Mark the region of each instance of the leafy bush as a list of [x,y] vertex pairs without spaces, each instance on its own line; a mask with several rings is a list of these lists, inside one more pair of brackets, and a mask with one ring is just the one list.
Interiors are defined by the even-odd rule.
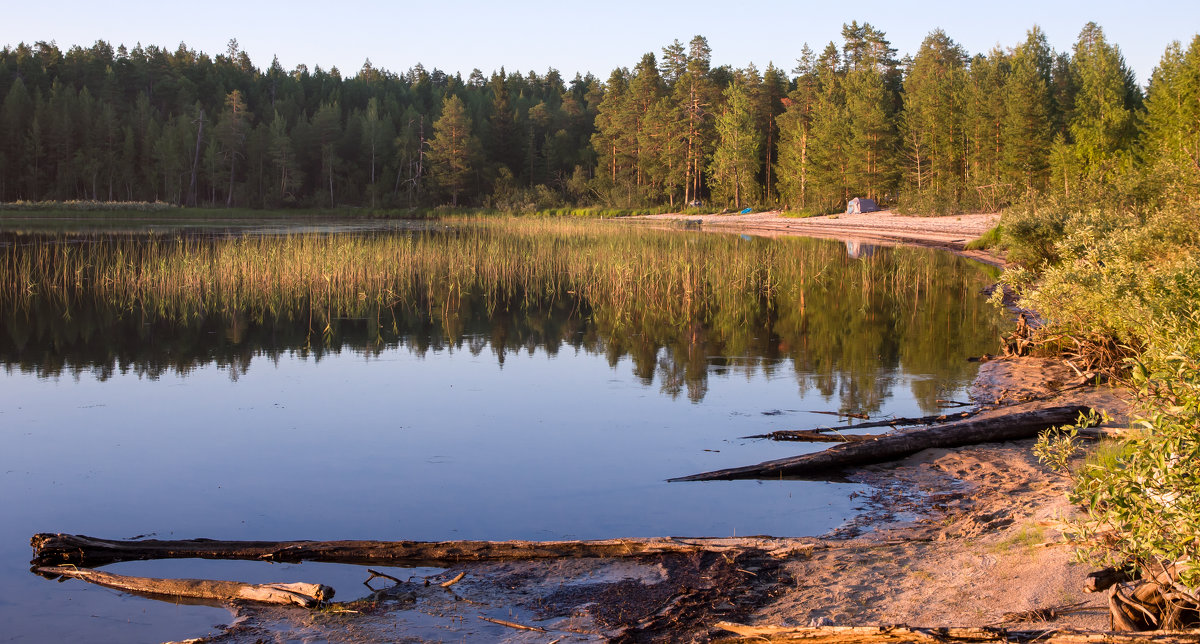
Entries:
[[1071,500],[1087,508],[1087,517],[1076,525],[1084,557],[1101,563],[1120,566],[1133,562],[1145,571],[1159,572],[1166,565],[1174,564],[1180,581],[1192,590],[1200,588],[1200,414],[1200,363],[1192,357],[1177,354],[1155,368],[1139,363],[1133,370],[1133,381],[1153,412],[1142,424],[1148,431],[1130,440],[1115,458],[1116,464],[1092,463],[1081,469]]
[[[1044,348],[1054,352],[1073,351],[1136,389],[1142,431],[1101,458],[1091,459],[1078,470],[1071,500],[1085,507],[1086,515],[1076,526],[1080,556],[1101,564],[1125,566],[1131,562],[1152,574],[1174,565],[1175,578],[1194,599],[1200,586],[1200,235],[1195,217],[1200,202],[1143,212],[1095,207],[1068,209],[1027,205],[1006,212],[1004,222],[1009,252],[1041,272],[1019,269],[1006,273],[1005,280],[1021,294],[1021,305],[1038,311],[1046,322],[1039,334]],[[1071,447],[1069,435],[1050,435],[1039,444],[1039,457],[1061,467]]]

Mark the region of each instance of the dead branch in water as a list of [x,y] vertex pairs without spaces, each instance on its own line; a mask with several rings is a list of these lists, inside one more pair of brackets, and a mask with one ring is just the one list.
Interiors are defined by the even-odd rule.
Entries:
[[909,418],[905,417],[858,423],[839,428],[825,427],[820,427],[803,430],[781,430],[764,434],[739,437],[743,439],[752,439],[765,438],[775,440],[797,440],[789,437],[797,434],[818,433],[847,430],[884,427],[893,427],[923,425],[930,425],[965,419],[984,411],[986,407],[972,411],[950,414],[942,414],[930,416]]
[[867,434],[863,435],[851,434],[845,434],[833,429],[815,429],[811,430],[782,430],[766,435],[755,436],[743,438],[767,438],[778,441],[813,442],[835,442],[840,443],[873,440],[880,438],[884,434]]
[[169,579],[125,576],[96,570],[66,566],[36,567],[34,571],[44,575],[74,578],[98,585],[134,593],[222,602],[241,601],[281,605],[298,605],[312,608],[333,597],[334,589],[320,584],[305,583],[250,584],[229,581],[194,579]]
[[478,619],[488,622],[519,630],[538,632],[543,633],[547,632],[544,628],[529,626],[522,624],[505,620],[491,618],[480,615]]
[[893,461],[929,448],[945,448],[992,442],[1029,438],[1050,427],[1073,423],[1090,408],[1082,406],[1062,406],[957,422],[923,430],[883,436],[873,440],[851,442],[833,446],[823,451],[760,463],[756,465],[725,469],[688,476],[669,479],[669,481],[695,481],[764,478],[775,478],[785,476],[825,476],[830,472],[852,467]]
[[313,561],[378,565],[446,565],[463,562],[558,558],[616,558],[649,555],[704,552],[731,553],[756,550],[775,558],[822,548],[860,547],[865,544],[852,541],[830,541],[765,537],[719,538],[676,538],[672,537],[578,541],[459,541],[437,542],[402,541],[219,541],[206,539],[122,541],[75,535],[42,533],[32,536],[35,566],[68,564],[94,566],[122,561],[182,558],[260,560],[283,562]]

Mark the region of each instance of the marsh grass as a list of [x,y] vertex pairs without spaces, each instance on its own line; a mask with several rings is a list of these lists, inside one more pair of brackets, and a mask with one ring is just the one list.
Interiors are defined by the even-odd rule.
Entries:
[[[413,326],[436,327],[449,343],[462,342],[473,320],[501,317],[520,320],[520,337],[492,337],[492,344],[539,342],[550,348],[582,334],[612,360],[632,354],[637,374],[648,381],[657,375],[671,394],[701,381],[717,359],[722,364],[771,369],[781,358],[793,358],[797,374],[830,395],[847,385],[854,391],[846,405],[873,410],[887,395],[890,384],[869,378],[849,386],[834,377],[835,364],[860,374],[878,374],[879,365],[904,361],[915,370],[968,369],[964,357],[998,335],[998,318],[978,294],[981,277],[953,257],[917,249],[887,249],[858,259],[848,258],[841,244],[806,239],[760,240],[568,219],[468,217],[414,232],[215,236],[177,235],[66,235],[32,237],[0,247],[0,313],[6,317],[54,314],[69,317],[82,309],[101,306],[116,316],[137,316],[184,325],[219,315],[256,324],[281,321],[303,328],[309,346],[328,344],[351,320],[379,340]],[[931,401],[940,383],[917,384]]]

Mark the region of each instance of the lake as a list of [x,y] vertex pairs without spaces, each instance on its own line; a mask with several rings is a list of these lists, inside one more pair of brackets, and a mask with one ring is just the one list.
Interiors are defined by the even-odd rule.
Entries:
[[[819,447],[744,439],[740,436],[846,422],[821,412],[868,414],[871,418],[936,414],[941,399],[963,400],[976,368],[966,358],[995,350],[1006,321],[981,292],[994,278],[987,268],[944,252],[797,238],[774,240],[598,222],[495,220],[451,224],[226,222],[215,225],[36,226],[0,221],[0,425],[3,429],[0,560],[2,641],[158,641],[203,635],[230,618],[223,609],[156,602],[73,581],[54,583],[29,573],[29,537],[38,532],[76,533],[108,538],[325,539],[554,539],[658,536],[819,535],[854,515],[856,484],[788,480],[666,484],[669,477],[779,458]],[[362,570],[352,566],[175,561],[119,564],[108,569],[129,574],[327,583],[345,600],[361,594]]]

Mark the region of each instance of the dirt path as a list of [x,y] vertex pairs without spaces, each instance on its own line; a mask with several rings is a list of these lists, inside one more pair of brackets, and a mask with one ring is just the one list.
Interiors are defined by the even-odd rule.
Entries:
[[737,232],[765,236],[795,235],[850,240],[880,244],[906,244],[946,248],[992,264],[1002,264],[1002,260],[987,252],[963,251],[963,246],[993,228],[999,222],[1000,214],[973,214],[931,217],[904,216],[888,211],[860,214],[840,214],[803,218],[785,217],[778,211],[748,214],[720,214],[698,215],[670,214],[638,216],[630,219],[658,222],[698,222],[703,229]]

